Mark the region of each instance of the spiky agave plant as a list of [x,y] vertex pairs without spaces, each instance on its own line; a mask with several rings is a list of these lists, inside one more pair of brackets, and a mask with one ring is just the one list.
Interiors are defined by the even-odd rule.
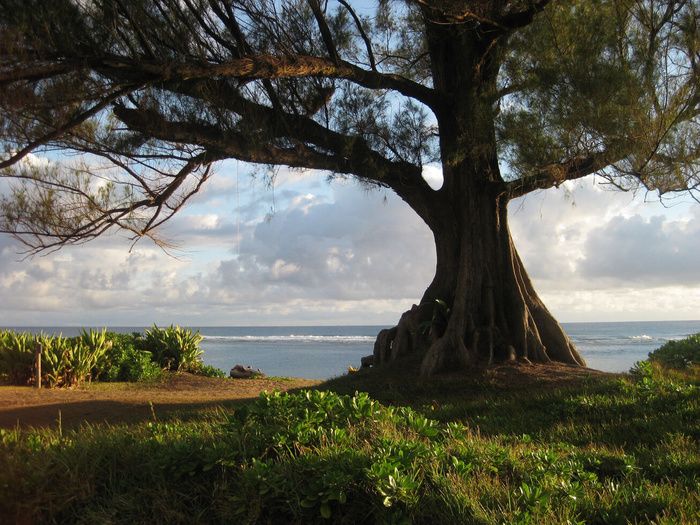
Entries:
[[199,349],[199,344],[203,338],[198,330],[193,333],[191,329],[171,325],[167,328],[163,329],[154,324],[150,330],[146,329],[145,345],[147,350],[152,353],[153,360],[165,369],[181,372],[188,372],[197,371],[202,365],[201,356],[204,352]]
[[4,330],[0,332],[0,376],[4,376],[8,382],[15,384],[27,384],[31,381],[35,360],[35,355],[32,350],[34,347],[32,335],[26,332],[20,333],[9,330]]

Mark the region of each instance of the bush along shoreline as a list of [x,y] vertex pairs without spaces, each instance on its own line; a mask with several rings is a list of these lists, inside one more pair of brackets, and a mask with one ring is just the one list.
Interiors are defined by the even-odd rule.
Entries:
[[65,339],[61,334],[57,335],[35,334],[5,330],[0,331],[0,380],[19,385],[36,385],[36,361],[37,345],[41,345],[41,386],[56,387],[73,386],[88,381],[151,381],[159,378],[163,371],[187,372],[212,377],[225,377],[225,372],[203,364],[199,347],[202,336],[188,328],[173,326],[162,328],[154,325],[144,333],[120,334],[113,332],[81,329],[80,336]]
[[74,430],[0,431],[0,515],[7,523],[286,523],[469,524],[695,524],[700,513],[700,365],[678,361],[661,348],[626,374],[585,379],[561,388],[545,388],[535,383],[529,386],[446,383],[437,378],[400,386],[409,406],[389,406],[376,399],[390,397],[397,384],[386,381],[381,367],[357,373],[378,379],[365,383],[373,392],[346,395],[336,392],[351,388],[354,373],[325,383],[318,389],[285,394],[265,392],[248,405],[121,426],[97,425]]

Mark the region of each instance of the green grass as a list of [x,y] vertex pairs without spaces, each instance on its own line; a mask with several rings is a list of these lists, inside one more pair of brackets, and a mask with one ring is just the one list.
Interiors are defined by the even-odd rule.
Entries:
[[[509,387],[478,379],[440,378],[417,380],[396,367],[382,367],[345,376],[322,384],[322,390],[264,394],[252,404],[226,410],[201,412],[196,417],[152,421],[130,426],[89,426],[76,431],[3,431],[0,436],[0,521],[12,523],[425,523],[437,524],[628,523],[697,523],[700,512],[700,368],[691,366],[678,371],[653,363],[639,365],[632,374],[580,381],[572,386],[556,389],[541,383]],[[356,395],[354,388],[370,393]]]

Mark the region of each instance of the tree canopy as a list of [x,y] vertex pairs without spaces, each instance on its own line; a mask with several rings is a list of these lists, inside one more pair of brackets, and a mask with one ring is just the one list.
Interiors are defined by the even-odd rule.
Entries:
[[[536,296],[511,241],[504,212],[508,200],[594,173],[622,190],[642,187],[664,193],[698,192],[700,147],[700,40],[697,27],[700,10],[697,0],[379,0],[373,3],[347,0],[3,0],[0,4],[0,176],[12,183],[0,202],[0,231],[19,237],[31,253],[89,240],[115,228],[162,242],[157,229],[203,187],[221,160],[232,159],[263,165],[313,169],[394,190],[432,229],[437,245],[437,275],[420,304],[433,305],[409,316],[375,348],[375,359],[381,362],[418,346],[414,330],[428,319],[437,328],[435,298],[451,306],[448,326],[428,333],[430,353],[444,357],[425,365],[427,372],[504,352],[524,358],[584,363],[566,338]],[[434,191],[421,176],[427,164],[442,168],[444,185]]]

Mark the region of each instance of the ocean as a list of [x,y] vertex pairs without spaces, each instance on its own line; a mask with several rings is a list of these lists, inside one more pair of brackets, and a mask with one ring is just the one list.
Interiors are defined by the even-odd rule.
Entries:
[[[285,376],[312,379],[328,379],[346,373],[349,366],[359,367],[361,358],[372,353],[375,338],[382,326],[287,326],[283,327],[190,327],[199,330],[204,339],[200,344],[204,363],[228,372],[236,364],[258,368],[269,376]],[[565,323],[561,324],[591,368],[611,372],[626,372],[638,361],[646,359],[648,354],[669,340],[677,340],[700,332],[700,321],[662,321],[657,322]],[[25,328],[6,327],[13,330],[62,334],[67,337],[78,335],[80,327],[37,327]],[[144,330],[139,327],[109,327],[113,332],[128,333]]]

